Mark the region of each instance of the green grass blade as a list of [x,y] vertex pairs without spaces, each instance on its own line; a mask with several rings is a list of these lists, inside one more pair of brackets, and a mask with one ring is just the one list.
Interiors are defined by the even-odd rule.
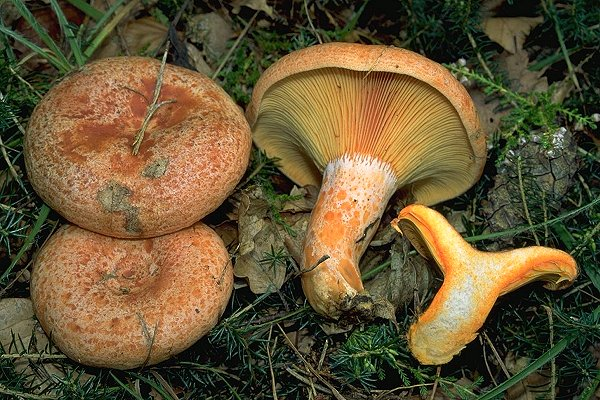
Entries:
[[[114,12],[114,16],[101,31],[96,34],[95,32],[90,36],[94,38],[91,43],[84,52],[84,54],[87,58],[91,57],[104,40],[115,28],[120,21],[124,18],[138,5],[138,1],[131,1],[117,11],[118,7],[125,2],[121,0],[114,4],[105,15],[106,18],[110,17]],[[97,25],[102,25],[100,21]]]
[[120,8],[124,2],[124,0],[118,0],[111,4],[111,6],[106,11],[101,18],[91,30],[89,34],[89,38],[94,38],[97,36],[98,32],[102,31],[105,26],[116,12]]
[[600,384],[600,370],[598,370],[595,377],[592,382],[590,386],[584,389],[581,398],[580,396],[580,400],[591,400],[597,398],[595,395],[597,389]]
[[541,223],[530,226],[529,225],[515,228],[513,229],[468,237],[464,239],[469,242],[475,242],[483,240],[489,240],[511,235],[515,235],[532,230],[552,225],[576,215],[597,205],[600,203],[600,197],[587,204],[578,208],[571,210],[568,212],[557,217]]
[[68,42],[73,55],[75,59],[76,64],[80,67],[84,65],[86,60],[82,52],[81,46],[78,42],[76,34],[73,31],[67,20],[65,15],[58,3],[57,0],[51,0],[50,2],[52,10],[53,10],[57,18],[60,27]]
[[116,381],[118,385],[126,391],[134,398],[138,400],[144,400],[141,396],[136,393],[126,384],[120,380],[111,372],[110,373],[111,377]]
[[25,253],[31,246],[33,243],[35,238],[41,229],[47,218],[51,209],[45,204],[40,208],[38,216],[31,230],[28,235],[25,239],[23,244],[18,252],[12,261],[9,266],[0,278],[0,282],[4,282],[4,280],[8,277],[12,270]]
[[54,56],[53,53],[47,51],[18,33],[11,30],[0,24],[0,32],[9,37],[10,37],[19,42],[37,54],[45,59],[57,69],[62,73],[66,73],[70,70],[70,66],[67,64],[65,64],[59,59]]
[[530,364],[525,368],[510,378],[479,398],[479,400],[491,400],[496,398],[510,388],[520,382],[528,376],[549,362],[563,351],[577,337],[577,333],[573,333],[563,338],[541,356]]
[[72,67],[69,61],[59,47],[51,37],[45,28],[38,22],[22,0],[12,0],[12,2],[19,13],[32,28],[43,42],[53,54],[61,63],[63,72],[71,71]]
[[131,372],[131,375],[135,377],[141,381],[147,384],[153,388],[163,399],[170,400],[175,400],[160,383],[158,383],[153,380],[136,373]]
[[96,22],[100,21],[104,14],[99,10],[89,4],[85,1],[79,0],[67,0],[69,3],[84,13],[91,18]]

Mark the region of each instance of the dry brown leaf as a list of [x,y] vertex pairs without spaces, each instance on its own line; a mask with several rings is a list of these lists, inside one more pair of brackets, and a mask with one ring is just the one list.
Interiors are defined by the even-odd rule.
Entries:
[[[261,187],[255,187],[241,193],[238,222],[239,238],[239,252],[234,265],[234,273],[236,277],[247,279],[252,293],[262,293],[276,291],[280,289],[284,282],[287,272],[286,259],[290,256],[285,242],[293,242],[300,241],[308,223],[309,213],[282,213],[281,215],[285,222],[299,236],[293,237],[285,230],[281,224],[276,222],[271,219],[269,206]],[[279,256],[269,258],[270,253]]]
[[[506,395],[506,400],[533,400],[547,397],[550,389],[550,385],[549,370],[541,373],[535,372],[529,375],[521,381],[507,390]],[[523,357],[517,358],[514,353],[509,352],[505,358],[505,364],[508,370],[512,374],[516,374],[529,365],[530,361],[528,358]]]
[[529,58],[526,51],[521,50],[513,54],[506,52],[501,53],[497,60],[501,68],[507,72],[508,77],[511,82],[513,90],[523,93],[540,92],[544,92],[548,90],[548,83],[547,78],[543,76],[545,69],[538,71],[530,71],[528,68],[529,62]]
[[294,345],[301,354],[306,355],[310,355],[312,351],[313,347],[316,342],[314,335],[307,329],[306,328],[299,330],[285,333],[288,338]]
[[[28,345],[35,329],[35,321],[33,309],[31,301],[25,298],[8,298],[0,300],[0,310],[3,310],[0,314],[0,341],[6,353],[19,353],[27,350]],[[15,340],[13,344],[12,340],[14,335]]]
[[[13,359],[14,370],[18,373],[22,373],[26,378],[25,385],[36,394],[43,393],[52,393],[51,387],[60,379],[66,376],[59,364],[54,363],[48,359],[40,360],[34,356],[41,354],[61,354],[50,346],[49,340],[40,327],[35,318],[31,300],[27,298],[6,298],[0,300],[0,342],[5,354],[23,354],[25,357],[18,357]],[[77,379],[89,379],[90,375],[82,374]],[[26,357],[27,353],[33,357]]]
[[237,0],[232,3],[233,7],[232,11],[234,14],[238,14],[242,5],[252,9],[256,11],[262,11],[270,17],[273,18],[273,9],[268,5],[266,0]]
[[475,105],[483,128],[487,135],[491,137],[493,134],[499,128],[502,118],[508,114],[510,110],[507,108],[501,109],[499,99],[495,98],[491,98],[478,89],[470,89],[469,93]]
[[294,186],[290,192],[289,195],[293,197],[294,199],[287,201],[283,206],[282,212],[289,212],[293,213],[300,212],[311,212],[314,207],[318,194],[320,188],[310,185],[309,186],[301,187]]
[[218,63],[225,54],[227,50],[229,40],[235,36],[234,31],[229,22],[217,13],[214,12],[205,14],[199,14],[189,18],[186,29],[186,37],[193,43],[201,45],[202,51],[208,61],[213,64]]
[[238,241],[238,230],[237,223],[231,220],[227,220],[214,227],[213,228],[222,240],[227,248],[232,250],[236,248]]
[[168,33],[168,28],[151,17],[145,17],[127,22],[118,35],[116,29],[95,54],[94,58],[102,58],[126,54],[133,55],[141,55],[150,54],[158,49],[164,43]]
[[483,30],[491,40],[499,44],[507,51],[513,54],[521,50],[526,38],[532,29],[543,22],[543,17],[494,17],[484,19],[482,25]]
[[375,300],[379,299],[388,302],[394,310],[411,302],[417,293],[422,299],[432,280],[429,266],[423,258],[418,256],[410,257],[407,255],[411,249],[407,240],[397,235],[397,238],[390,251],[390,267],[379,273],[375,277],[364,284],[365,288]]
[[187,42],[185,44],[188,58],[195,70],[207,76],[212,76],[214,71],[207,62],[203,52],[201,51],[195,46],[191,43]]

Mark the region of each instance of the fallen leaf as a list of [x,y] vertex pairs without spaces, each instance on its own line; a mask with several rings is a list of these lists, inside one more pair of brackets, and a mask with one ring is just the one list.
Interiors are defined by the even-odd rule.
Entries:
[[[308,223],[309,213],[280,213],[283,221],[290,228],[286,230],[282,224],[273,220],[268,202],[265,199],[265,195],[260,187],[254,187],[243,192],[240,198],[238,217],[239,243],[239,251],[235,261],[234,270],[235,277],[247,279],[250,288],[253,293],[265,293],[279,290],[285,281],[290,255],[286,243],[300,241]],[[296,232],[296,238],[289,232]],[[285,203],[282,209],[286,209]]]
[[3,310],[0,314],[0,342],[3,348],[6,353],[19,353],[27,350],[27,346],[34,332],[35,322],[34,314],[32,304],[30,300],[25,298],[8,298],[0,300],[0,310]]
[[233,8],[232,11],[234,14],[238,14],[242,5],[252,9],[256,11],[262,11],[270,17],[273,18],[273,11],[272,7],[268,6],[266,0],[237,0],[232,3]]
[[[30,389],[35,394],[43,393],[48,394],[54,393],[52,387],[61,379],[66,377],[61,365],[47,358],[39,358],[38,355],[62,355],[50,343],[34,316],[33,306],[31,300],[27,298],[6,298],[0,300],[0,344],[5,354],[16,354],[24,356],[13,358],[14,371],[24,376],[24,386]],[[72,376],[70,379],[88,380],[92,375],[81,374]]]
[[306,328],[299,330],[285,333],[288,338],[294,345],[301,354],[306,355],[310,355],[312,351],[314,345],[316,342],[314,335],[307,329]]
[[234,250],[238,244],[238,230],[237,223],[231,220],[227,220],[213,227],[215,231],[223,241],[225,245],[228,249]]
[[320,188],[310,185],[304,187],[300,187],[294,186],[291,190],[289,194],[292,198],[283,204],[282,212],[290,212],[294,213],[299,212],[311,212],[314,207],[318,194]]
[[507,51],[514,54],[518,51],[522,50],[523,45],[527,36],[533,28],[543,22],[543,17],[497,17],[485,18],[482,23],[483,30],[491,40],[499,44]]
[[210,67],[205,58],[204,53],[191,43],[186,42],[187,55],[190,62],[195,70],[207,76],[213,76],[213,69]]
[[511,83],[511,89],[521,93],[544,92],[548,91],[548,82],[546,77],[544,77],[545,69],[537,71],[530,71],[528,68],[529,62],[529,58],[526,51],[521,50],[512,54],[508,52],[502,52],[497,59],[500,67],[506,72]]
[[414,300],[415,294],[419,294],[419,298],[423,298],[432,281],[432,277],[429,266],[426,260],[419,256],[407,256],[411,249],[410,245],[406,239],[397,234],[397,238],[390,251],[390,266],[376,275],[373,279],[369,280],[364,283],[365,288],[375,300],[383,300],[387,302],[392,306],[392,310],[396,310]]
[[186,36],[191,42],[201,46],[202,52],[209,63],[213,64],[218,63],[225,54],[228,48],[228,43],[235,36],[234,31],[229,22],[215,11],[211,13],[200,14],[190,17],[187,24],[186,31]]
[[[56,16],[48,4],[35,7],[30,10],[34,18],[56,43],[67,43],[61,31],[60,25]],[[45,46],[42,40],[33,27],[24,19],[18,11],[16,15],[17,19],[11,23],[9,19],[12,17],[11,8],[4,2],[0,2],[0,14],[3,20],[2,23],[8,26],[14,25],[15,31],[38,46]],[[62,1],[61,9],[69,24],[76,26],[81,25],[85,19],[85,14],[75,7]],[[22,63],[29,69],[45,69],[50,65],[46,59],[33,53],[33,56],[24,57]],[[18,40],[11,44],[12,49],[23,55],[30,54],[30,49]],[[66,50],[63,46],[63,51],[66,55]]]
[[[506,393],[506,400],[533,400],[541,398],[546,398],[550,388],[550,375],[548,369],[547,369],[540,373],[536,372],[530,374],[525,378],[509,388]],[[524,357],[517,358],[513,352],[509,352],[506,356],[504,361],[508,371],[512,374],[516,374],[529,365],[530,361],[528,358]]]
[[479,89],[480,88],[468,90],[477,110],[481,124],[482,124],[484,131],[490,138],[497,131],[501,123],[503,117],[509,114],[510,110],[507,108],[502,108],[498,98],[488,96]]
[[144,55],[151,54],[164,44],[168,34],[168,27],[155,20],[153,17],[143,17],[128,22],[124,25],[119,34],[115,30],[103,44],[99,50],[94,54],[94,58],[101,58],[121,55],[125,54],[136,55]]

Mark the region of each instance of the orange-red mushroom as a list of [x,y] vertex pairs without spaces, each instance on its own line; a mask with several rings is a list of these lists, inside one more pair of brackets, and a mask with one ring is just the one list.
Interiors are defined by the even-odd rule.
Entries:
[[448,362],[476,337],[498,297],[536,280],[546,281],[545,287],[552,290],[561,289],[571,284],[578,274],[576,261],[568,254],[557,249],[535,246],[500,252],[483,252],[471,247],[439,212],[422,205],[413,204],[404,208],[392,222],[392,226],[410,240],[413,245],[422,256],[435,262],[444,275],[443,283],[426,310],[409,329],[408,336],[409,349],[421,364],[443,364]]
[[342,43],[331,43],[307,48],[288,54],[268,68],[256,84],[246,115],[251,125],[255,144],[269,156],[277,159],[283,173],[300,185],[322,185],[305,237],[302,263],[302,285],[309,302],[316,311],[331,318],[339,318],[342,314],[355,312],[368,314],[370,297],[365,293],[360,277],[359,262],[378,225],[389,199],[399,189],[403,190],[406,200],[432,204],[451,198],[467,190],[480,176],[486,157],[485,139],[473,104],[465,89],[444,67],[418,54],[396,47]]
[[[126,238],[141,238],[157,236],[188,227],[218,207],[233,190],[247,167],[251,145],[250,129],[241,110],[217,84],[203,75],[193,71],[167,64],[161,76],[161,63],[155,59],[140,57],[115,57],[93,62],[72,73],[51,89],[36,107],[30,119],[24,139],[24,157],[31,185],[45,202],[71,222],[87,229],[110,236]],[[133,143],[147,116],[159,80],[160,95],[157,103],[162,104],[150,118],[138,151],[133,151]]]
[[228,253],[222,241],[214,231],[202,223],[198,223],[189,228],[155,238],[131,240],[114,238],[94,233],[72,225],[64,225],[52,236],[35,257],[31,281],[31,295],[36,315],[43,329],[62,352],[75,361],[89,366],[129,369],[158,363],[185,350],[215,326],[227,303],[233,288],[233,273]]

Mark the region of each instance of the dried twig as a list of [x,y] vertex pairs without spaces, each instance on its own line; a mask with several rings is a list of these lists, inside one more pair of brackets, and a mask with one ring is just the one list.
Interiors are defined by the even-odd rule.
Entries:
[[[556,372],[556,357],[552,357],[550,363],[551,372],[550,381],[550,400],[556,400],[556,387],[557,383]],[[549,322],[549,346],[551,349],[554,345],[554,329],[552,309],[548,306],[544,305],[544,308],[547,314]]]
[[36,360],[59,359],[65,359],[68,357],[63,354],[58,354],[36,353],[12,353],[8,354],[0,354],[0,359],[14,359],[23,358]]
[[[273,327],[271,324],[269,331],[268,340],[267,338],[266,346],[267,358],[268,356],[269,369],[271,377],[271,387],[273,398],[274,400],[278,400],[277,392],[276,387],[276,381],[273,368],[272,361],[271,351],[270,346],[272,334]],[[277,340],[273,345],[273,348],[275,348]]]
[[435,381],[434,382],[431,393],[430,400],[433,400],[437,391],[438,383],[440,377],[441,371],[441,366],[438,366],[436,369]]
[[[533,227],[533,223],[530,215],[529,210],[527,203],[524,186],[522,174],[522,164],[521,159],[522,158],[518,157],[516,162],[517,166],[519,189],[525,217],[530,227]],[[532,233],[534,237],[536,245],[540,246],[540,241],[535,230],[531,229]]]
[[508,379],[510,379],[511,375],[492,342],[486,332],[483,332],[483,337],[491,349],[498,364]]
[[324,379],[318,371],[314,369],[314,367],[309,363],[306,360],[294,345],[286,334],[282,327],[278,323],[277,326],[283,335],[287,342],[289,347],[295,352],[298,357],[312,374],[322,383],[330,390],[334,397],[338,400],[346,400],[328,381]]
[[308,8],[307,0],[304,0],[304,8],[307,18],[308,22],[310,26],[311,30],[317,39],[320,45],[323,43],[322,39],[315,27],[310,16],[310,14]]
[[140,323],[142,331],[142,334],[146,340],[148,347],[148,352],[144,361],[142,364],[142,368],[146,366],[150,360],[151,356],[152,349],[154,344],[158,328],[158,320],[154,325],[152,333],[150,331],[148,325],[145,320],[142,314],[138,312],[136,315]]
[[146,131],[151,119],[159,108],[167,104],[171,104],[177,101],[174,99],[167,100],[160,102],[158,102],[163,81],[164,73],[169,47],[169,42],[167,42],[165,50],[163,54],[162,60],[153,94],[153,98],[147,109],[146,115],[139,130],[136,133],[134,138],[132,154],[137,155]]
[[28,393],[16,391],[11,389],[7,387],[0,383],[0,394],[5,394],[10,396],[10,398],[21,399],[41,400],[52,399],[56,399],[59,397],[56,395],[39,395]]
[[311,379],[307,378],[308,377],[303,376],[292,368],[286,366],[285,368],[288,373],[305,384],[311,386],[313,389],[318,390],[323,393],[325,393],[331,395],[333,392],[326,387],[318,384],[314,384]]
[[238,46],[241,41],[246,35],[257,16],[260,11],[256,11],[247,23],[245,27],[235,41],[218,67],[213,74],[212,78],[214,81],[227,62],[231,57],[233,53]]

